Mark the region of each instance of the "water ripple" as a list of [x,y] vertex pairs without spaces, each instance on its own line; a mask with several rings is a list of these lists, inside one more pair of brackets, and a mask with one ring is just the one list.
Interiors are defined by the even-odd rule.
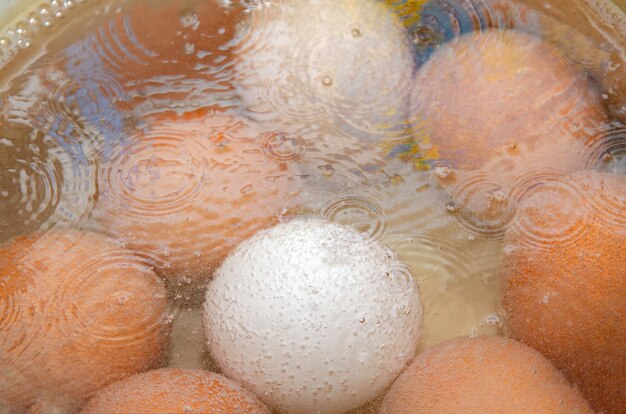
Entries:
[[608,171],[616,173],[626,173],[626,127],[620,126],[605,132],[597,137],[593,146],[589,151],[589,156],[586,163],[587,169],[598,169],[604,171]]
[[557,173],[534,174],[529,177],[522,177],[516,184],[513,197],[520,201],[517,213],[511,225],[511,231],[523,244],[538,250],[550,249],[552,245],[567,246],[574,245],[587,231],[585,221],[589,215],[589,208],[584,202],[586,196],[583,188],[567,174]]
[[303,159],[306,153],[306,145],[304,139],[298,136],[295,136],[280,132],[268,132],[260,135],[259,139],[261,148],[266,156],[271,159],[277,161],[299,162]]
[[153,264],[120,247],[111,240],[89,233],[49,231],[16,238],[0,247],[0,264],[5,272],[0,288],[0,366],[4,372],[15,372],[20,374],[0,377],[0,399],[7,401],[16,407],[25,407],[41,397],[53,397],[55,401],[66,400],[74,407],[101,387],[126,375],[154,367],[164,355],[168,329],[168,309],[164,286],[152,270]]
[[419,22],[409,22],[408,26],[411,39],[414,45],[418,65],[426,61],[438,46],[471,31],[478,31],[493,28],[504,29],[536,27],[538,20],[538,15],[520,2],[506,0],[488,1],[482,0],[431,0],[425,3],[420,13]]
[[[151,270],[156,265],[152,261],[126,250],[113,248],[105,251],[100,251],[70,269],[58,283],[48,312],[50,318],[56,320],[60,327],[69,337],[80,335],[82,340],[102,346],[123,347],[134,345],[139,346],[149,338],[159,335],[163,330],[168,317],[164,310],[165,293],[158,280]],[[155,289],[146,288],[151,285],[158,286],[156,295],[160,295],[160,306],[154,306]],[[118,317],[124,319],[125,323],[120,325]],[[133,315],[128,321],[124,314]]]
[[62,166],[51,157],[41,134],[37,133],[26,127],[4,127],[5,122],[0,121],[0,163],[2,167],[0,171],[0,226],[0,241],[16,236],[20,233],[35,230],[39,227],[54,214],[61,200],[64,174]]
[[605,226],[612,230],[624,231],[626,228],[626,181],[623,176],[612,174],[603,174],[594,172],[578,173],[573,179],[579,180],[585,192],[585,203],[589,205],[598,225]]
[[450,198],[455,207],[453,212],[462,225],[472,233],[477,235],[501,238],[515,213],[515,203],[511,198],[508,191],[498,179],[494,178],[491,174],[483,172],[464,173],[456,183],[449,188]]
[[348,225],[352,227],[369,238],[380,239],[386,230],[385,213],[375,200],[361,196],[345,196],[331,202],[323,209],[321,214],[324,219],[334,222]]
[[130,248],[158,256],[160,260],[159,273],[166,278],[175,291],[183,292],[182,299],[192,295],[200,298],[204,283],[211,275],[213,270],[234,246],[257,231],[273,224],[292,207],[292,200],[299,190],[294,163],[267,157],[267,147],[259,137],[267,134],[237,118],[213,116],[196,120],[162,120],[137,131],[109,157],[104,159],[98,170],[98,203],[94,217],[99,227],[115,238],[124,240]]
[[230,79],[232,75],[232,49],[246,33],[247,8],[237,2],[228,3],[215,1],[191,2],[176,0],[156,4],[146,0],[141,0],[124,5],[124,13],[112,14],[76,46],[88,51],[89,64],[112,77],[123,86],[125,94],[120,96],[118,107],[140,115],[157,113],[163,111],[191,112],[201,107],[212,107],[216,100],[228,101],[232,94]]

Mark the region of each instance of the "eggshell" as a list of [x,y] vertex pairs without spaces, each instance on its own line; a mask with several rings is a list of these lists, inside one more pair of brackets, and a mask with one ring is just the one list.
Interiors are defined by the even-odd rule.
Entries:
[[228,117],[210,117],[187,120],[178,119],[164,120],[151,124],[143,131],[139,131],[105,160],[99,171],[99,205],[95,217],[101,227],[112,236],[125,242],[130,248],[144,252],[157,260],[157,271],[182,299],[201,302],[206,282],[214,270],[233,247],[259,230],[274,224],[285,208],[292,192],[298,189],[291,180],[294,173],[293,164],[270,157],[256,131],[249,131],[244,135],[235,135],[232,130],[242,121]]
[[304,1],[285,0],[260,5],[253,11],[248,36],[237,45],[236,50],[239,56],[235,66],[236,74],[234,82],[249,114],[259,120],[284,122],[297,121],[319,126],[328,124],[350,134],[374,141],[395,136],[403,131],[408,113],[408,97],[414,65],[410,42],[401,22],[384,3],[371,0],[318,0]]
[[519,166],[523,169],[539,165],[569,171],[584,165],[586,148],[603,125],[605,118],[598,94],[584,73],[569,65],[556,49],[533,35],[513,30],[488,30],[464,35],[457,40],[439,48],[418,71],[412,92],[412,115],[422,119],[429,131],[430,142],[435,145],[442,160],[459,169],[478,169],[497,156],[510,157],[520,152],[528,152],[531,156]]
[[161,362],[167,347],[167,306],[164,287],[147,263],[107,238],[91,233],[51,231],[13,239],[0,247],[0,267],[4,274],[0,281],[0,400],[18,410],[38,401],[70,412],[101,388],[124,377],[153,368]]
[[507,252],[503,276],[504,307],[510,335],[528,344],[543,353],[579,387],[596,411],[621,414],[626,404],[626,352],[626,249],[626,181],[622,176],[586,171],[538,186],[522,203],[514,224],[507,233],[505,240]]
[[196,413],[244,414],[248,413],[253,414],[269,413],[269,411],[253,394],[220,375],[208,371],[180,369],[160,369],[136,375],[115,383],[102,390],[91,399],[82,410],[82,414],[88,414],[121,412],[141,414],[176,413],[182,414],[191,412]]
[[271,408],[287,413],[340,413],[363,404],[379,395],[412,359],[418,344],[422,321],[422,308],[416,282],[406,267],[393,252],[379,243],[341,226],[314,219],[296,219],[259,233],[243,243],[225,260],[208,287],[204,311],[209,350],[225,375],[240,382],[253,391]]
[[533,413],[592,414],[593,412],[577,390],[538,352],[519,342],[499,337],[461,337],[443,343],[419,355],[414,361],[394,383],[385,397],[379,414],[430,414]]
[[148,80],[158,81],[161,76],[177,76],[179,81],[185,77],[205,74],[207,80],[211,80],[210,71],[203,71],[210,67],[218,68],[231,61],[231,50],[229,44],[236,36],[237,24],[244,19],[243,7],[228,5],[218,0],[174,0],[156,3],[149,0],[140,0],[124,5],[123,12],[115,14],[99,31],[101,41],[108,40],[105,62],[117,78],[131,86],[139,86]]

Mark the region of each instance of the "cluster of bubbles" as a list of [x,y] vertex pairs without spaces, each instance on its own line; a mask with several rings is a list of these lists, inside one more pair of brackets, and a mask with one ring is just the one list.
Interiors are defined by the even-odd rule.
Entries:
[[25,17],[21,19],[12,27],[4,30],[4,33],[0,33],[0,69],[11,62],[20,51],[32,47],[34,41],[38,33],[45,29],[55,26],[55,23],[66,16],[69,12],[77,6],[86,2],[88,0],[49,0],[49,2],[38,5],[33,12],[27,13]]

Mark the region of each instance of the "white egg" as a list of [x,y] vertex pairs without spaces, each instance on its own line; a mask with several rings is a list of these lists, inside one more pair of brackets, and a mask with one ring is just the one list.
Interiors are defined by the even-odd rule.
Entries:
[[225,375],[243,383],[271,407],[285,413],[341,413],[361,405],[378,396],[401,372],[414,356],[420,336],[423,314],[418,288],[414,278],[396,254],[377,241],[369,239],[343,226],[315,219],[297,219],[261,232],[241,244],[222,264],[208,288],[204,310],[204,319],[210,351]]
[[372,0],[282,0],[260,5],[253,10],[247,35],[238,46],[239,59],[235,65],[237,90],[250,114],[260,120],[279,121],[283,123],[292,121],[322,125],[330,124],[342,131],[371,140],[400,134],[408,114],[408,92],[414,67],[414,63],[411,45],[402,23],[384,3]]

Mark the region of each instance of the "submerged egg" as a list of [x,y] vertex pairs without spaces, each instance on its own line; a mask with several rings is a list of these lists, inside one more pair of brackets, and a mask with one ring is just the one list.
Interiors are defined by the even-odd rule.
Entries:
[[99,171],[99,203],[96,216],[104,231],[125,241],[129,247],[142,251],[157,260],[159,274],[165,277],[171,287],[190,299],[204,291],[204,283],[233,247],[259,230],[276,223],[295,187],[291,179],[294,174],[292,164],[271,158],[266,153],[256,135],[234,136],[231,130],[239,124],[235,119],[214,117],[201,120],[182,121],[178,120],[162,121],[149,126],[132,137],[105,160]]
[[240,382],[253,391],[270,407],[285,413],[340,413],[359,406],[378,396],[412,359],[418,344],[422,321],[422,308],[416,282],[406,267],[393,252],[377,242],[339,225],[317,220],[297,219],[259,233],[241,244],[223,263],[208,287],[204,312],[209,350],[225,375]]
[[412,94],[412,114],[424,121],[428,128],[431,142],[436,146],[442,160],[459,169],[477,169],[497,158],[505,158],[494,165],[500,170],[513,169],[515,174],[537,167],[573,170],[585,164],[585,146],[603,124],[605,118],[599,97],[587,76],[568,64],[553,47],[534,35],[512,30],[489,30],[482,32],[465,34],[456,41],[438,49],[418,71]]
[[153,368],[162,361],[166,349],[168,326],[166,322],[167,306],[164,287],[147,263],[107,238],[91,233],[51,231],[17,238],[0,247],[0,324],[0,401],[19,410],[34,402],[71,411],[101,388],[124,377]]
[[269,413],[269,411],[253,394],[220,375],[202,370],[172,369],[161,369],[136,375],[115,383],[100,391],[88,402],[81,412],[85,414],[108,413],[125,413],[150,414],[167,413],[178,414],[191,413],[254,414]]
[[505,239],[507,250],[503,279],[506,320],[511,336],[524,342],[543,353],[577,385],[596,410],[609,413],[622,413],[626,403],[626,282],[626,180],[620,176],[587,171],[542,184],[535,188],[520,206],[516,219]]
[[519,342],[498,337],[480,337],[472,338],[462,337],[448,341],[420,354],[394,383],[385,397],[380,410],[380,414],[448,414],[517,413],[590,414],[594,413],[577,390],[541,354]]
[[370,140],[393,136],[403,130],[408,111],[408,91],[414,66],[410,42],[401,22],[384,3],[371,0],[320,0],[302,1],[287,0],[260,5],[253,12],[249,36],[237,46],[239,57],[235,65],[237,85],[245,106],[255,119],[284,122],[296,121],[312,124],[330,124],[334,127]]
[[126,6],[128,11],[124,13],[119,13],[105,26],[99,30],[103,40],[107,40],[108,52],[106,61],[117,77],[122,79],[132,87],[147,86],[142,83],[135,84],[134,82],[147,80],[160,81],[160,77],[177,75],[179,83],[182,77],[193,75],[212,81],[218,68],[231,60],[229,43],[236,37],[236,27],[238,22],[243,19],[242,7],[226,4],[218,0],[169,0],[165,2],[155,2],[151,0],[140,0]]

